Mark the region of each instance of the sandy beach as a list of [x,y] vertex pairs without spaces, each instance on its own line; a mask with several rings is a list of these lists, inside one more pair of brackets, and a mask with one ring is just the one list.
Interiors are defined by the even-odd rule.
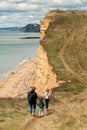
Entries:
[[28,61],[27,61],[18,67],[15,71],[10,73],[7,77],[2,80],[0,80],[0,98],[12,97],[13,99],[14,97],[17,98],[26,97],[27,91],[29,91],[30,87],[34,84],[34,80],[35,74],[34,76],[35,72],[34,74],[36,67],[37,61],[37,57],[36,57],[32,59]]

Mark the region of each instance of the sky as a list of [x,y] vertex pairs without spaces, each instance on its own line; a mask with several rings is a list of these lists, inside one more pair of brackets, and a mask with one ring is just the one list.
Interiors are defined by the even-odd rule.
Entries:
[[0,0],[0,28],[5,27],[22,27],[28,25],[26,24],[36,23],[40,23],[40,19],[46,16],[44,15],[49,11],[58,9],[63,10],[87,10],[87,0]]

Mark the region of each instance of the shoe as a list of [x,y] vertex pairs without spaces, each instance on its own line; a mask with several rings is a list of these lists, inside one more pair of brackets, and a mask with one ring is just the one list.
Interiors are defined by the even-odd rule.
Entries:
[[42,116],[38,115],[39,118],[42,118],[40,117]]
[[35,113],[33,113],[32,116],[35,116]]

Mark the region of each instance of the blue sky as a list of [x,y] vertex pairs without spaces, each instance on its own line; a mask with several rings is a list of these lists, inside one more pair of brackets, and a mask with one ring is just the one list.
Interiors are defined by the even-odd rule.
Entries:
[[70,9],[68,10],[73,9],[71,10],[75,9],[82,10],[87,10],[87,0],[0,0],[0,27],[12,27],[16,26],[19,27],[24,26],[30,23],[39,23],[41,18],[43,18],[45,16],[46,12],[51,11],[49,10],[61,9],[65,10]]

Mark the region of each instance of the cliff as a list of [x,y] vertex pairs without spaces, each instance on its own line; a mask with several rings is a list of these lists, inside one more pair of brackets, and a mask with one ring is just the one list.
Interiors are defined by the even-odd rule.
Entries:
[[[56,75],[56,80],[58,84],[57,86],[59,86],[59,83],[64,83],[58,88],[67,91],[71,91],[71,93],[80,92],[84,89],[87,84],[86,82],[87,80],[86,76],[87,74],[87,63],[85,60],[86,56],[87,42],[87,11],[82,11],[76,10],[71,11],[69,10],[65,11],[59,10],[54,10],[49,12],[48,12],[45,17],[41,21],[41,39],[40,44],[43,48],[47,54],[48,64],[53,67],[52,68],[51,72],[54,72]],[[53,85],[54,88],[57,85]]]
[[[46,89],[47,88],[51,89],[56,87],[59,86],[59,83],[64,83],[64,81],[57,81],[57,76],[55,72],[54,73],[53,68],[51,64],[49,64],[47,51],[44,49],[43,45],[39,44],[38,49],[38,55],[37,64],[37,68],[35,74],[35,81],[37,88],[37,90],[41,95]],[[55,17],[52,16],[54,16],[58,13],[54,12],[48,12],[46,15],[46,17],[40,20],[40,38],[43,42],[44,37],[46,36],[46,32],[50,24],[55,21]]]
[[53,71],[53,69],[51,65],[50,65],[48,61],[47,52],[44,50],[42,45],[39,45],[38,48],[38,53],[37,66],[35,74],[35,81],[37,88],[37,92],[38,90],[39,94],[42,94],[46,89],[47,88],[51,89],[58,86],[56,75]]

